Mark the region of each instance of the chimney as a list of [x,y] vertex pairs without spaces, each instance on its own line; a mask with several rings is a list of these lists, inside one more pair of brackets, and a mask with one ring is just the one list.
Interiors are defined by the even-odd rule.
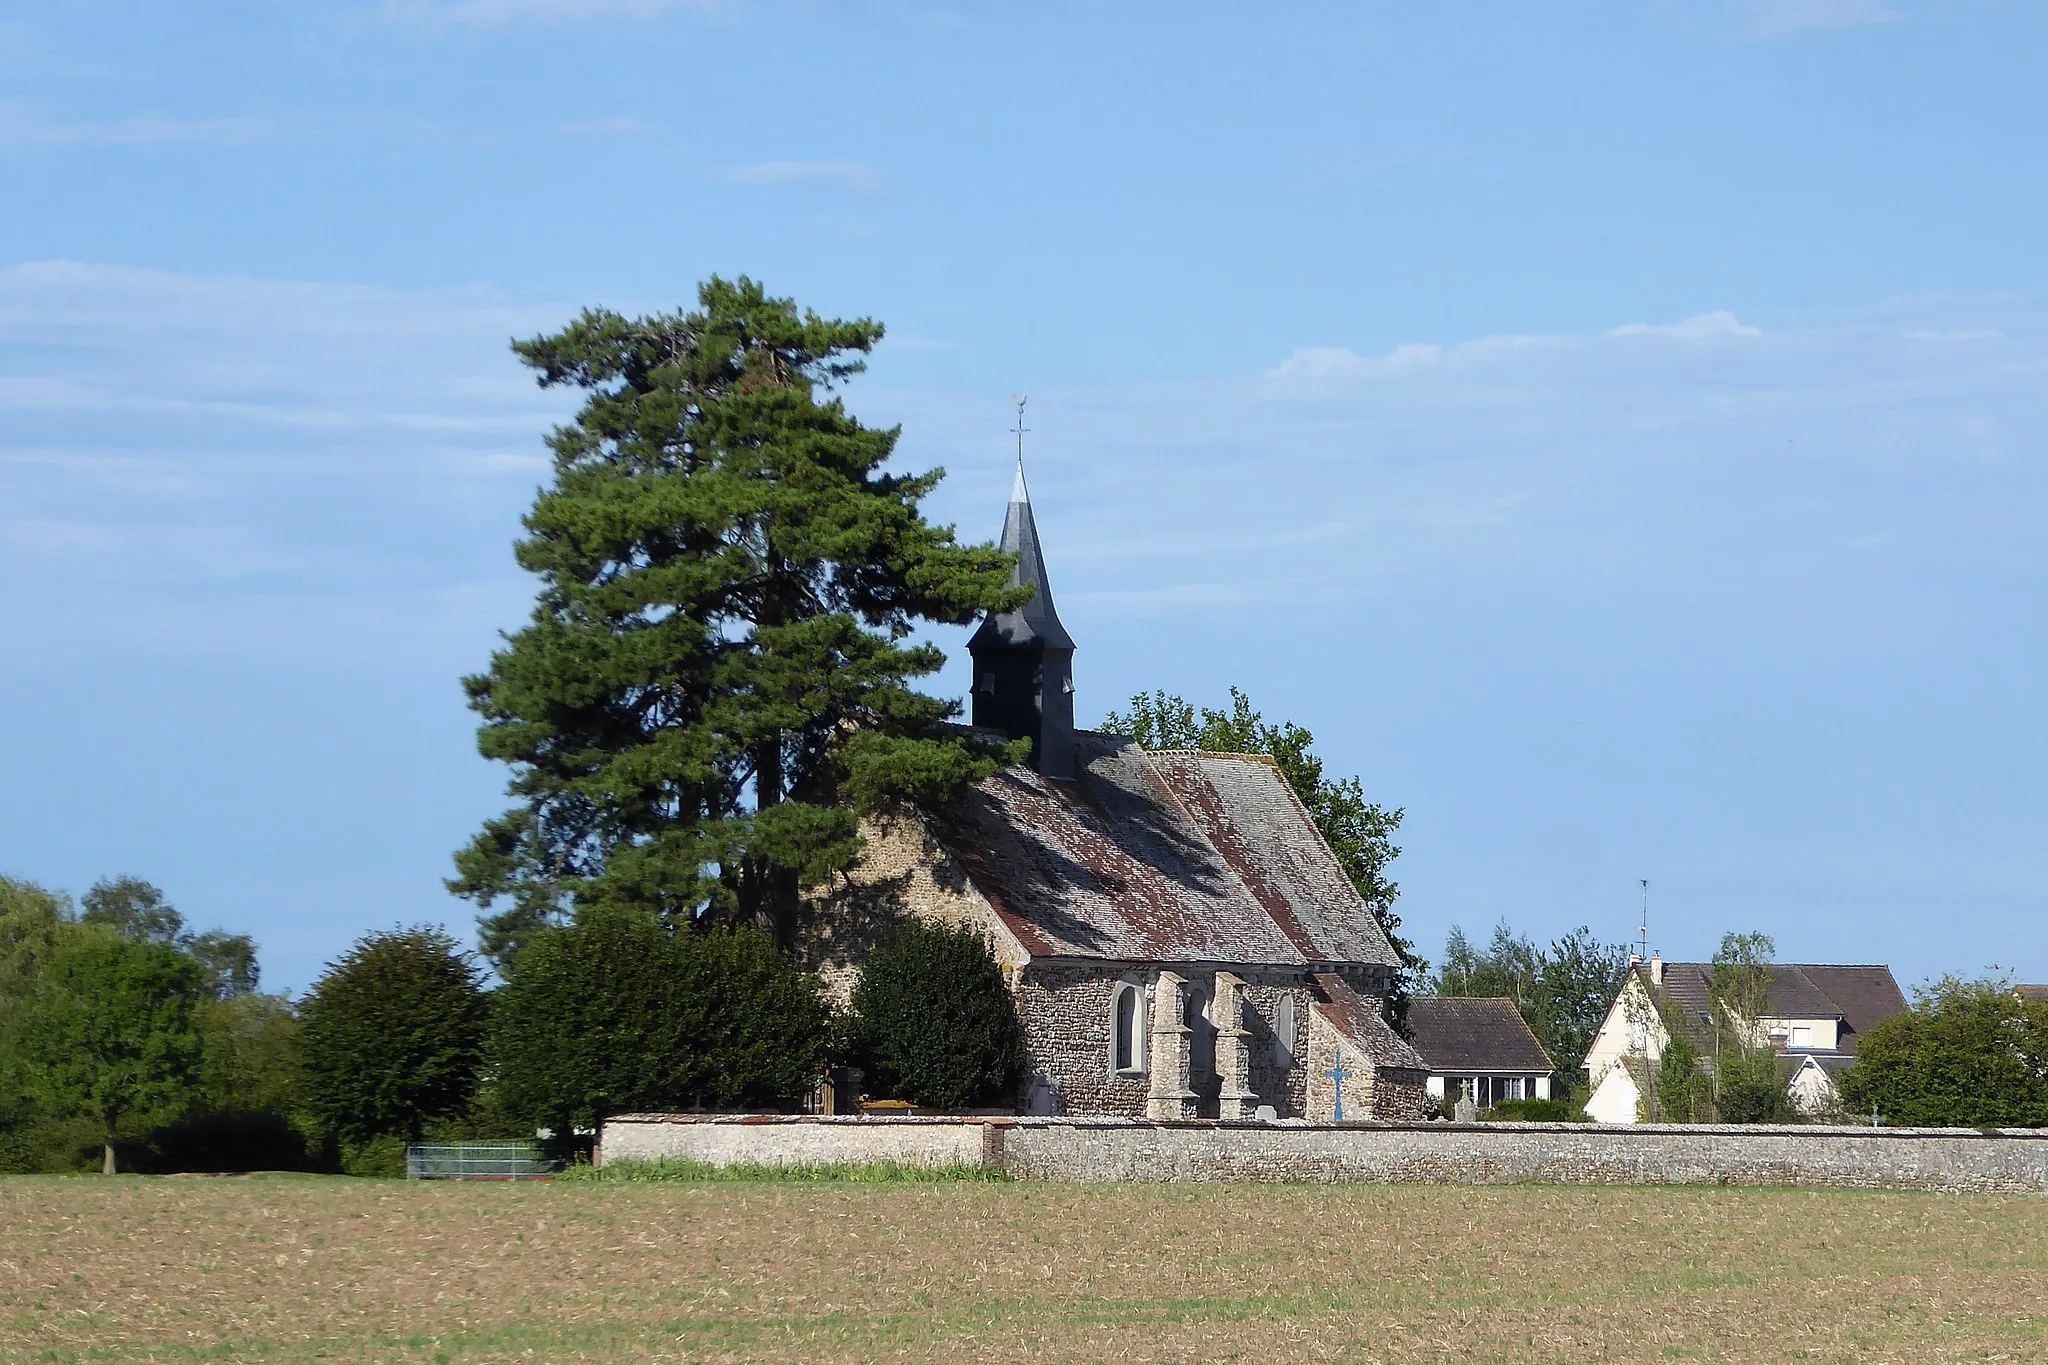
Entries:
[[1653,987],[1662,988],[1664,981],[1664,964],[1660,954],[1653,952],[1649,962],[1650,981]]

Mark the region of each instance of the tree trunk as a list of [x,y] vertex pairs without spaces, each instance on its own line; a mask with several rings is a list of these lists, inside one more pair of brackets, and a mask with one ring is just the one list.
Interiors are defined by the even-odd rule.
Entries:
[[103,1149],[103,1161],[102,1174],[108,1176],[117,1175],[117,1164],[116,1151],[113,1138],[110,1133]]

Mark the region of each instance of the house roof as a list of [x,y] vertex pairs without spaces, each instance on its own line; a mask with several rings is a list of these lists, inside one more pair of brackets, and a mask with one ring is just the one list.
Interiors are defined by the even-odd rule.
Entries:
[[1410,1043],[1399,1036],[1385,1020],[1377,1001],[1363,998],[1335,973],[1320,973],[1314,978],[1323,997],[1312,1008],[1378,1067],[1400,1068],[1420,1071],[1429,1069]]
[[933,830],[1026,950],[1035,956],[1255,965],[1396,964],[1391,946],[1272,762],[1257,756],[1147,752],[1127,737],[1077,732],[1075,780],[1053,783],[1028,767],[1009,767],[966,791],[933,820]]
[[1415,1049],[1432,1072],[1517,1072],[1550,1073],[1555,1066],[1511,999],[1498,998],[1418,997],[1410,999],[1407,1015],[1408,1030]]
[[2048,985],[2019,985],[2014,987],[2014,994],[2022,999],[2038,1002],[2048,1002]]
[[[1773,964],[1768,1004],[1769,1018],[1839,1018],[1843,1024],[1840,1051],[1855,1052],[1858,1036],[1888,1017],[1905,1011],[1908,1005],[1889,968],[1883,965]],[[1685,1011],[1689,1021],[1697,1022],[1710,1013],[1714,967],[1711,963],[1663,963],[1663,993]],[[1635,969],[1647,985],[1650,966],[1639,962]]]

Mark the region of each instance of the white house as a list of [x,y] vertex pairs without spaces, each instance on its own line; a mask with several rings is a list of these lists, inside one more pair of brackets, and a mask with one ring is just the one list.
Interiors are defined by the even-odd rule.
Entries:
[[[1736,1021],[1759,1044],[1767,1042],[1785,1060],[1788,1092],[1805,1112],[1821,1111],[1836,1099],[1834,1076],[1853,1062],[1858,1036],[1908,1006],[1888,967],[1877,965],[1774,964],[1766,1014],[1753,1021]],[[1713,966],[1709,963],[1667,963],[1654,954],[1648,962],[1635,961],[1587,1052],[1585,1065],[1592,1093],[1585,1109],[1599,1122],[1635,1123],[1648,1069],[1658,1064],[1669,1037],[1659,1009],[1662,1004],[1703,1028],[1711,1023]]]

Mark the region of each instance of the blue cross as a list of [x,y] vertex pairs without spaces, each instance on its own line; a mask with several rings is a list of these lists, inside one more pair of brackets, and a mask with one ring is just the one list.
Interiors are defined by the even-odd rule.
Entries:
[[1345,1079],[1355,1077],[1355,1073],[1347,1072],[1343,1065],[1341,1050],[1339,1050],[1331,1070],[1327,1073],[1333,1081],[1335,1088],[1333,1122],[1340,1123],[1344,1122],[1342,1086]]

